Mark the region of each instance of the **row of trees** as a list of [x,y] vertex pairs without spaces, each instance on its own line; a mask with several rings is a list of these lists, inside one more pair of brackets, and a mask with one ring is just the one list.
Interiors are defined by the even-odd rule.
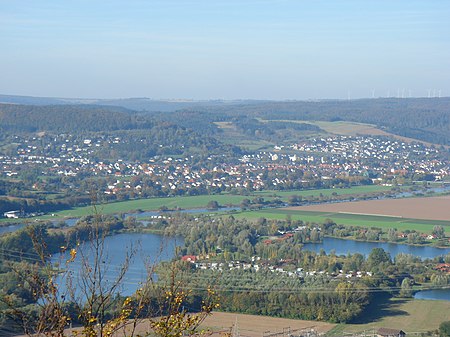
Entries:
[[[189,280],[189,284],[192,289],[204,289],[207,283],[213,281],[215,290],[219,293],[221,300],[221,309],[227,311],[261,315],[313,320],[324,320],[334,322],[347,322],[359,315],[369,302],[370,294],[369,288],[362,283],[351,283],[344,281],[337,281],[323,275],[309,276],[303,279],[293,277],[264,270],[257,272],[250,270],[235,269],[233,270],[225,269],[221,271],[215,270],[191,270],[189,264],[182,267],[184,277]],[[160,279],[165,279],[167,274],[162,268],[157,272]]]

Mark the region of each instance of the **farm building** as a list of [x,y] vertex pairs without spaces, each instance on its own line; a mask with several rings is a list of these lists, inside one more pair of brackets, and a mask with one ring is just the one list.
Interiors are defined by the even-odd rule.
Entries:
[[377,336],[380,337],[405,337],[406,335],[407,334],[403,331],[398,329],[384,328],[379,328],[377,332]]

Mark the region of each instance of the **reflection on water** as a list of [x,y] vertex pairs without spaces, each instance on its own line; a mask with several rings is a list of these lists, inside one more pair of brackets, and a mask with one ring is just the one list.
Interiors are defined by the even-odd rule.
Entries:
[[425,290],[417,292],[414,296],[415,299],[434,300],[445,300],[450,301],[450,288],[446,289],[441,289]]
[[[158,262],[170,260],[175,256],[175,249],[184,243],[182,238],[166,237],[159,235],[148,233],[127,233],[106,237],[104,243],[104,255],[100,264],[104,270],[105,282],[112,283],[116,278],[124,262],[126,256],[130,251],[134,250],[135,254],[130,264],[121,288],[117,291],[124,295],[130,295],[136,291],[147,276],[147,267],[152,266]],[[87,260],[92,262],[94,255],[88,242],[77,248],[80,252],[72,263],[69,264],[69,268],[73,273],[74,276],[81,280],[82,274],[82,266],[81,251],[87,256]],[[65,262],[70,258],[68,252],[62,255],[58,254],[52,257],[52,263],[61,263],[61,268],[65,267]],[[66,289],[64,280],[59,280],[62,290]]]
[[401,253],[414,255],[423,258],[433,258],[437,256],[445,255],[450,253],[450,248],[439,248],[427,246],[418,246],[381,242],[367,242],[325,237],[322,243],[308,243],[304,245],[304,250],[314,251],[318,253],[323,249],[328,255],[333,249],[337,255],[343,255],[359,253],[367,257],[374,248],[382,248],[391,255],[392,258]]

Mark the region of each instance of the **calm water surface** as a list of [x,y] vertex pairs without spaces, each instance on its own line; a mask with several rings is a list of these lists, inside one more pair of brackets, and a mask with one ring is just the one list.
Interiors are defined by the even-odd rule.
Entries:
[[314,251],[314,252],[319,253],[323,249],[328,255],[333,249],[337,255],[343,255],[359,253],[367,257],[374,248],[382,248],[391,255],[392,258],[401,253],[414,255],[423,258],[433,258],[437,256],[445,255],[450,253],[450,248],[439,248],[427,246],[414,246],[410,245],[380,242],[368,242],[348,240],[327,237],[320,243],[309,243],[304,245],[304,250]]
[[13,224],[15,225],[4,226],[0,226],[0,235],[6,233],[8,233],[13,232],[22,228],[26,225],[24,224]]
[[[129,267],[122,286],[118,291],[124,295],[130,295],[136,291],[147,276],[147,270],[146,266],[155,264],[155,262],[166,261],[172,259],[175,255],[175,250],[176,246],[180,246],[184,243],[182,238],[166,237],[159,235],[147,233],[127,233],[106,237],[104,244],[104,254],[102,261],[107,282],[113,282],[116,278],[127,254],[133,249],[136,253]],[[69,264],[69,268],[76,276],[82,277],[81,258],[81,254],[77,254],[75,261]],[[61,263],[61,266],[65,266],[65,261],[69,259],[68,253],[53,256],[52,263]],[[91,262],[93,254],[90,249],[90,245],[86,243],[80,246],[78,250],[82,250]],[[65,284],[64,280],[59,281],[63,289]]]
[[426,290],[417,292],[414,296],[415,299],[436,300],[445,300],[450,301],[450,289],[435,289],[433,290]]

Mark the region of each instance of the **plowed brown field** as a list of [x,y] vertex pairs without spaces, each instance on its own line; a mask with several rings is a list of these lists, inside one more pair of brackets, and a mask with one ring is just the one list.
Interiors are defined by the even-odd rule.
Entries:
[[261,337],[264,335],[268,336],[271,333],[282,332],[284,328],[286,332],[288,327],[292,330],[312,328],[319,332],[324,333],[332,329],[336,325],[329,323],[323,322],[288,319],[263,316],[218,312],[214,312],[211,316],[206,319],[203,325],[212,328],[213,331],[228,330],[237,322],[239,332],[240,336],[247,337]]
[[[215,312],[202,323],[201,328],[209,330],[211,333],[205,333],[204,337],[223,337],[237,323],[238,330],[240,337],[278,337],[269,335],[279,333],[285,331],[285,332],[305,329],[313,329],[320,333],[324,333],[332,329],[336,324],[321,322],[281,318],[233,313]],[[150,325],[148,320],[144,320],[138,324],[134,334],[143,334],[151,330]],[[112,336],[116,337],[127,335],[131,334],[131,324],[126,329],[122,329]],[[81,328],[65,329],[67,336],[71,336],[76,333],[80,334]],[[25,335],[15,337],[26,337]]]
[[339,213],[347,213],[373,215],[401,217],[415,219],[438,220],[450,221],[450,196],[442,196],[440,197],[406,198],[402,199],[390,199],[348,202],[294,207],[286,208],[292,210],[313,211]]

